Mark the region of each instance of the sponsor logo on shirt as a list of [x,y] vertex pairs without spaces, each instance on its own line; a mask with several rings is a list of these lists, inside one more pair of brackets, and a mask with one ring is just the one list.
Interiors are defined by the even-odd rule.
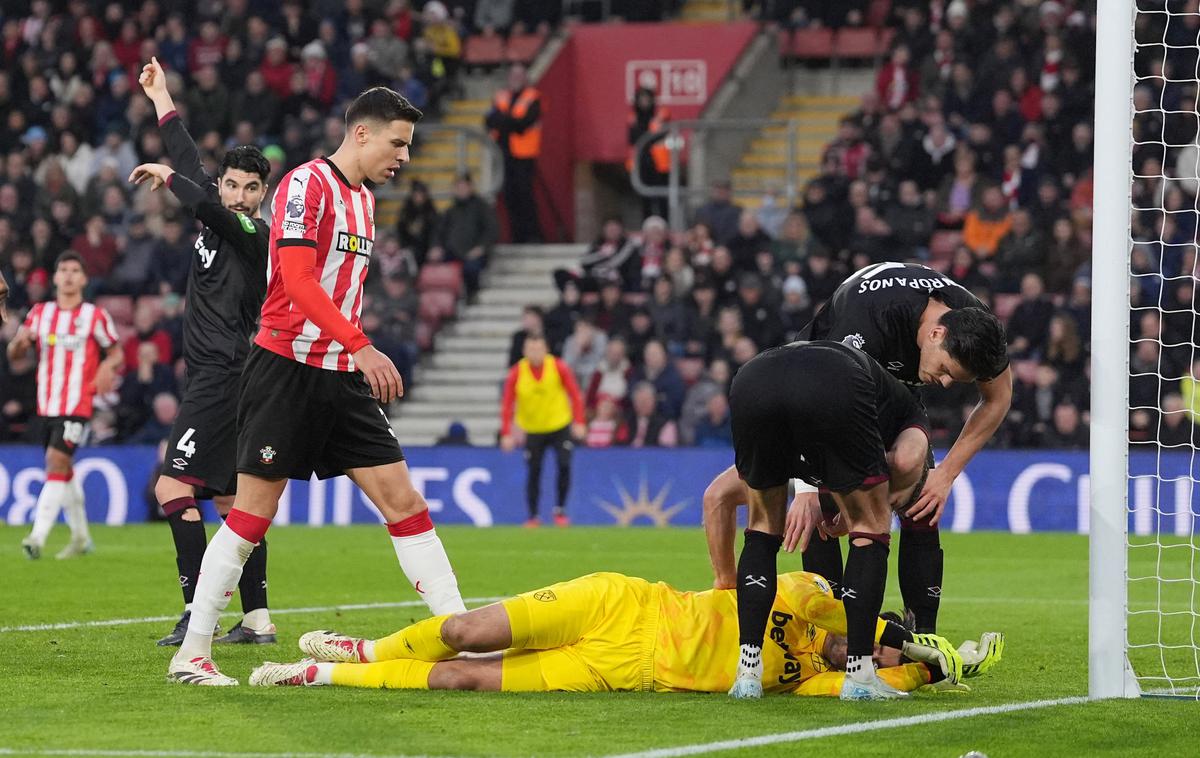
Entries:
[[206,270],[211,267],[215,259],[216,251],[208,249],[201,236],[196,238],[195,249],[200,257],[202,266]]
[[50,334],[47,338],[47,344],[51,347],[62,347],[63,349],[72,351],[82,349],[85,345],[86,337],[82,335],[72,334]]
[[869,291],[873,292],[898,286],[927,291],[945,288],[949,286],[958,286],[954,282],[944,279],[927,278],[907,279],[893,277],[864,280],[860,282],[857,292],[861,294]]
[[345,232],[339,232],[337,237],[335,249],[341,252],[347,252],[370,257],[373,246],[373,241],[365,237]]

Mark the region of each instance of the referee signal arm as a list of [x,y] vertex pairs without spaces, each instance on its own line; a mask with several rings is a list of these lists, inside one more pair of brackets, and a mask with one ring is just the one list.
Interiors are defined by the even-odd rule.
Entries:
[[298,310],[323,333],[344,346],[353,357],[357,367],[363,374],[375,398],[386,404],[403,395],[402,380],[392,361],[373,347],[364,333],[346,318],[317,280],[315,271],[316,263],[316,250],[308,245],[286,244],[278,248],[281,276],[285,293]]

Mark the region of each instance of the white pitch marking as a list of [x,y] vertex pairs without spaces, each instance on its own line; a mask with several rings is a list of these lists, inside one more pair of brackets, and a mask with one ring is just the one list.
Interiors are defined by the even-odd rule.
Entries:
[[[85,628],[122,626],[178,620],[178,616],[154,616],[152,617],[127,618],[86,621],[79,621],[0,627],[0,633],[46,631]],[[341,611],[365,610],[425,606],[424,600],[367,603],[276,609],[270,609],[271,615],[284,615]],[[506,597],[485,597],[464,599],[464,604],[484,604],[507,599]],[[237,616],[241,613],[227,612],[223,616]]]
[[1090,702],[1086,695],[1063,698],[1021,702],[992,706],[953,710],[899,718],[887,719],[751,737],[612,755],[606,758],[671,758],[808,740],[928,724],[975,717]]
[[196,751],[113,750],[89,749],[30,749],[0,748],[0,755],[74,756],[110,756],[114,757],[129,756],[152,758],[423,758],[419,756],[410,756],[398,755],[295,752],[277,753],[246,752]]

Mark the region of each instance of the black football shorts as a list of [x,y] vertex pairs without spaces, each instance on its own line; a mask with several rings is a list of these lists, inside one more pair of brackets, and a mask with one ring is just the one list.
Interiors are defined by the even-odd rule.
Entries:
[[41,417],[41,435],[43,446],[73,456],[78,448],[86,444],[90,429],[90,419],[80,416],[61,416],[57,417]]
[[236,494],[237,411],[241,379],[240,374],[201,370],[190,373],[178,416],[169,436],[161,473],[196,487],[198,498]]

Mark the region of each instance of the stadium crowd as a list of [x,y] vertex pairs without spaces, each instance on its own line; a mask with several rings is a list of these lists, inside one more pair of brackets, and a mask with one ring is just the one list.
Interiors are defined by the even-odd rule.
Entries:
[[[781,191],[768,192],[756,210],[737,206],[729,182],[716,182],[685,233],[671,234],[661,217],[647,217],[639,230],[628,230],[617,217],[604,221],[602,232],[575,269],[556,274],[562,298],[547,311],[529,307],[510,358],[519,358],[519,338],[529,330],[544,330],[554,352],[563,356],[586,393],[590,444],[723,445],[731,441],[726,393],[731,374],[758,351],[793,339],[847,275],[868,264],[894,260],[922,262],[946,272],[989,304],[1007,324],[1016,384],[1012,409],[992,446],[1086,448],[1088,442],[1093,41],[1094,12],[1068,2],[894,2],[888,19],[893,42],[860,109],[842,119],[836,138],[824,148],[819,174],[804,187],[798,207],[788,208]],[[771,18],[796,26],[863,24],[865,4],[748,3]],[[973,386],[957,384],[954,389],[925,391],[936,445],[954,440],[977,396]],[[1167,206],[1193,207],[1195,186],[1168,190]],[[1157,240],[1156,220],[1144,216],[1134,233]],[[1140,260],[1154,273],[1168,262],[1149,248]],[[1138,348],[1147,363],[1159,366],[1154,342]],[[1138,411],[1134,425],[1153,431],[1151,411]],[[1194,239],[1192,223],[1173,232],[1178,239]],[[1195,118],[1189,132],[1171,141],[1187,143],[1195,138]],[[1175,93],[1176,98],[1195,99],[1194,89]],[[1155,330],[1149,315],[1135,325]],[[1139,173],[1158,177],[1157,163]],[[1160,93],[1142,92],[1156,103]]]

